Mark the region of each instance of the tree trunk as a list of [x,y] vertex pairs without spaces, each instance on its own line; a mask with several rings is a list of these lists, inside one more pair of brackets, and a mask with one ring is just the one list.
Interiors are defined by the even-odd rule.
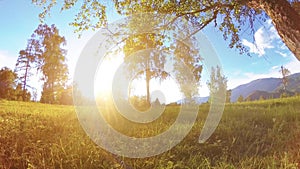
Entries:
[[286,0],[250,0],[248,4],[249,7],[255,8],[259,8],[265,11],[268,16],[272,19],[273,24],[282,40],[286,45],[300,62],[300,16],[299,11],[296,11],[297,8],[293,8],[290,3]]
[[146,96],[147,106],[151,105],[150,104],[150,83],[149,85],[151,77],[150,78],[151,75],[150,74],[148,59],[147,61],[146,65],[147,63],[146,70]]
[[27,59],[25,71],[24,80],[23,87],[22,100],[25,101],[26,99],[26,89],[27,77],[29,65],[29,59]]

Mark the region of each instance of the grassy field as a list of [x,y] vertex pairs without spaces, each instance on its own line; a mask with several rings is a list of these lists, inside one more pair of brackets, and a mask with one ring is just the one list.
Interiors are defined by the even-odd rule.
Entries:
[[[143,159],[134,159],[117,157],[100,148],[90,140],[81,127],[77,119],[74,108],[70,106],[47,105],[38,103],[15,102],[0,100],[0,169],[14,169],[33,168],[40,169],[63,168],[69,169],[76,168],[92,169],[97,168],[124,168],[119,161],[124,161],[127,166],[133,168],[245,168],[249,169],[260,168],[300,168],[300,97],[251,102],[238,103],[226,105],[222,119],[217,129],[207,142],[203,144],[198,144],[198,139],[210,106],[206,104],[201,105],[196,123],[191,131],[183,141],[172,149],[160,155]],[[146,137],[162,132],[174,122],[180,106],[167,107],[164,114],[149,126],[133,124],[123,119],[115,113],[106,113],[106,118],[119,131],[128,135]]]

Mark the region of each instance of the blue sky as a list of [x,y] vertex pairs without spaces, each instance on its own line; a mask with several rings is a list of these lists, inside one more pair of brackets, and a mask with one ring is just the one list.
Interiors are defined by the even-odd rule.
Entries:
[[[214,46],[217,53],[220,58],[225,75],[228,79],[228,86],[231,88],[258,78],[273,77],[280,77],[279,69],[282,64],[293,73],[300,72],[300,63],[289,51],[281,41],[269,19],[266,23],[256,23],[254,27],[258,30],[255,32],[256,48],[252,41],[252,37],[245,33],[243,36],[243,41],[244,45],[248,46],[253,57],[249,57],[246,55],[239,55],[239,52],[235,49],[228,49],[228,42],[224,41],[221,33],[216,30],[213,26],[208,26],[203,31]],[[13,69],[18,55],[18,52],[26,47],[27,40],[38,26],[39,22],[38,14],[40,13],[42,9],[33,5],[30,1],[21,0],[17,1],[7,0],[0,0],[0,19],[1,23],[0,30],[0,68],[6,66]],[[74,68],[78,57],[83,47],[95,32],[91,31],[83,33],[82,38],[78,39],[76,34],[73,33],[74,28],[68,25],[73,19],[76,13],[76,10],[65,11],[61,13],[57,10],[53,10],[51,17],[47,17],[46,22],[48,24],[55,24],[60,31],[60,34],[66,37],[67,43],[66,49],[68,50],[67,57],[71,76],[73,74]],[[111,23],[119,18],[110,8],[108,21]],[[201,84],[205,86],[207,80],[203,79]],[[208,94],[207,89],[204,89],[204,95]]]

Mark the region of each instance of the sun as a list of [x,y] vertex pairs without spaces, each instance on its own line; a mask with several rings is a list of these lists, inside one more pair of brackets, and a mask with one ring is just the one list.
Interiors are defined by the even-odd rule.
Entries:
[[106,57],[98,68],[96,74],[94,84],[94,93],[95,97],[104,97],[109,95],[110,93],[111,95],[112,86],[112,82],[115,74],[122,61],[121,57]]

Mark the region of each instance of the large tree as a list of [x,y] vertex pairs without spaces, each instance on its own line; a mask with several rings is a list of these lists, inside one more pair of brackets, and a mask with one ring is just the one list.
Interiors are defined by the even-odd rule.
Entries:
[[123,49],[125,56],[124,60],[130,70],[129,71],[131,75],[135,75],[135,79],[139,78],[143,78],[145,81],[146,87],[145,85],[146,93],[146,102],[149,107],[150,103],[150,79],[157,78],[161,80],[166,79],[168,75],[165,71],[162,71],[164,67],[165,61],[165,56],[158,52],[152,51],[153,48],[166,48],[162,44],[162,38],[152,33],[145,33],[143,34],[135,35],[131,36],[125,40],[125,44]]
[[169,21],[168,18],[161,17],[157,17],[157,15],[151,15],[135,15],[128,20],[117,25],[117,27],[123,27],[122,31],[115,33],[110,33],[114,36],[118,36],[121,34],[122,38],[113,42],[119,45],[124,53],[124,62],[129,70],[129,78],[135,75],[135,78],[144,78],[146,86],[146,103],[150,106],[150,80],[154,79],[161,82],[172,75],[168,73],[172,72],[173,76],[179,83],[181,91],[187,97],[195,96],[198,92],[198,84],[192,85],[189,83],[190,77],[186,73],[188,68],[193,76],[194,74],[195,80],[199,82],[202,69],[202,66],[200,62],[202,59],[199,53],[196,49],[196,45],[195,37],[191,36],[192,29],[183,21],[173,22],[180,29],[175,32],[171,33],[170,32],[158,29],[153,30],[152,28],[161,25],[161,22]]
[[40,24],[34,32],[33,37],[39,41],[38,43],[40,47],[41,52],[38,56],[38,68],[43,74],[42,80],[44,81],[42,95],[40,101],[46,103],[59,103],[60,98],[68,77],[67,76],[68,72],[65,55],[66,55],[66,50],[62,48],[66,43],[65,38],[59,35],[58,29],[53,25],[49,26],[45,24],[44,25]]
[[[184,95],[184,96],[188,98],[192,98],[199,94],[198,92],[198,88],[200,84],[201,74],[203,67],[202,62],[203,58],[200,55],[196,47],[196,42],[194,39],[190,38],[185,38],[181,40],[176,38],[175,42],[171,44],[171,48],[174,48],[174,52],[173,52],[175,56],[173,65],[174,67],[175,78],[177,81],[181,91]],[[190,31],[186,30],[181,32],[181,36],[185,33],[184,37],[188,37],[190,35],[188,35]],[[188,74],[187,75],[188,71],[189,70],[193,76],[195,81],[194,82]]]
[[[254,24],[256,20],[261,20],[263,21],[269,18],[271,19],[282,40],[299,61],[300,59],[300,52],[299,48],[300,40],[300,23],[299,0],[210,0],[212,1],[203,0],[193,1],[195,0],[175,1],[153,0],[154,1],[134,0],[115,0],[113,5],[103,1],[103,3],[96,0],[92,0],[88,1],[84,1],[75,19],[71,24],[76,27],[76,32],[88,29],[94,29],[102,27],[107,24],[107,17],[106,13],[107,7],[115,6],[118,13],[122,15],[128,15],[139,12],[155,12],[172,14],[174,16],[174,20],[184,17],[185,18],[194,25],[198,26],[198,31],[202,29],[211,23],[221,31],[225,40],[229,39],[229,48],[237,48],[242,53],[249,53],[248,48],[243,45],[241,41],[242,34],[248,29],[253,35],[255,31]],[[57,1],[32,0],[33,3],[44,7],[44,11],[39,15],[42,20],[49,13],[52,7],[56,5]],[[74,7],[78,0],[68,0],[63,3],[61,7],[62,10],[66,10]]]

